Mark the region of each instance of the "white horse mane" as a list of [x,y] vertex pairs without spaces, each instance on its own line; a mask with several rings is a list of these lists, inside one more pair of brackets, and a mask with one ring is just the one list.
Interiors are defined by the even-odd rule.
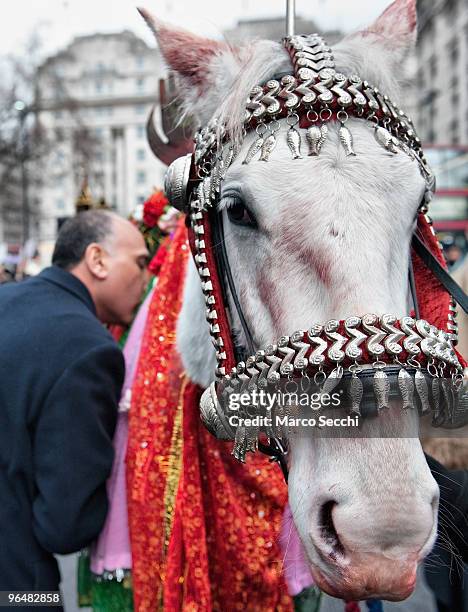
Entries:
[[[245,103],[252,88],[280,75],[293,72],[289,55],[281,43],[264,40],[259,40],[247,44],[237,49],[228,45],[224,51],[214,57],[207,69],[207,89],[202,94],[181,82],[181,98],[184,114],[196,117],[202,126],[215,115],[226,128],[230,139],[238,142],[242,136]],[[400,66],[395,72],[395,64],[405,57],[401,50],[390,51],[388,47],[382,46],[382,39],[370,33],[366,36],[359,33],[346,37],[332,48],[337,71],[349,75],[356,74],[389,95],[398,104],[400,100],[401,90],[406,80],[404,73]]]

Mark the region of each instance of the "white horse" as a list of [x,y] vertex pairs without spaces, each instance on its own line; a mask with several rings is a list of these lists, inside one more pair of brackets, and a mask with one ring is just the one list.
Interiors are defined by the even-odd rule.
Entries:
[[[224,181],[221,194],[227,250],[241,305],[258,348],[293,330],[306,328],[313,322],[344,318],[356,313],[393,313],[400,317],[409,313],[407,273],[410,241],[418,206],[424,191],[424,182],[417,165],[406,155],[391,156],[377,143],[365,120],[349,119],[357,157],[346,157],[333,124],[320,156],[292,160],[284,138],[280,138],[268,163],[241,164],[255,134],[248,134]],[[400,412],[396,406],[383,417],[365,423],[367,437],[358,439],[296,438],[290,441],[289,499],[294,519],[318,585],[330,594],[347,599],[378,597],[396,601],[407,597],[414,588],[417,564],[430,551],[437,533],[438,488],[427,466],[419,439],[404,436],[417,418],[414,411]],[[186,111],[204,126],[217,110],[233,132],[241,129],[245,101],[252,86],[292,70],[289,56],[278,42],[261,41],[234,48],[164,25],[142,11],[155,33],[167,64],[180,75]],[[404,107],[401,63],[415,41],[416,14],[415,0],[396,0],[370,28],[347,37],[333,49],[337,70],[346,74],[356,73],[373,83]],[[214,377],[215,357],[205,319],[205,307],[195,266],[191,263],[187,272],[184,301],[178,327],[178,347],[187,373],[193,381],[207,387]],[[234,331],[243,338],[239,327],[234,320]],[[393,437],[379,437],[383,429]]]

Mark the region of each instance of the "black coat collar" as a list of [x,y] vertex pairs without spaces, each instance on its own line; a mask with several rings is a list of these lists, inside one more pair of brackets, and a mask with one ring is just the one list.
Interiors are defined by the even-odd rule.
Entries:
[[96,309],[90,293],[86,287],[76,276],[65,270],[56,266],[50,266],[42,271],[39,275],[39,278],[56,285],[75,295],[77,297],[90,309],[92,313],[96,315]]

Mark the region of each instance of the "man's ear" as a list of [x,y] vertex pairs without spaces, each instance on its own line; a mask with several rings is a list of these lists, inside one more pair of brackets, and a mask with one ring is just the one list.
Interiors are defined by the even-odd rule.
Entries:
[[87,247],[85,251],[83,260],[88,270],[92,276],[99,280],[104,280],[107,278],[109,271],[106,253],[103,247],[97,243],[90,243]]

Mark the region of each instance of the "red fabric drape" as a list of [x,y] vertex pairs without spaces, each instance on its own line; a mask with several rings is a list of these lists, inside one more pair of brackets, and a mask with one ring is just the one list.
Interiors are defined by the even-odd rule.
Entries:
[[231,456],[232,443],[215,440],[202,424],[199,415],[199,400],[202,389],[190,383],[185,390],[183,406],[183,471],[177,497],[175,521],[169,546],[164,596],[165,610],[199,610],[205,612],[213,610],[273,611],[292,610],[291,601],[283,585],[281,554],[277,543],[286,495],[286,490],[280,469],[259,454],[249,456],[246,465],[242,465]]
[[[251,456],[244,467],[230,456],[232,444],[215,440],[203,427],[199,415],[199,400],[201,389],[181,376],[180,360],[175,348],[175,328],[181,304],[188,251],[186,229],[181,222],[162,263],[157,286],[149,312],[132,394],[132,404],[129,417],[129,440],[127,454],[127,472],[129,519],[133,561],[134,604],[136,612],[190,610],[248,610],[264,612],[293,609],[281,577],[281,558],[277,542],[283,508],[286,501],[286,489],[280,470],[261,455]],[[174,500],[170,495],[175,486]]]

